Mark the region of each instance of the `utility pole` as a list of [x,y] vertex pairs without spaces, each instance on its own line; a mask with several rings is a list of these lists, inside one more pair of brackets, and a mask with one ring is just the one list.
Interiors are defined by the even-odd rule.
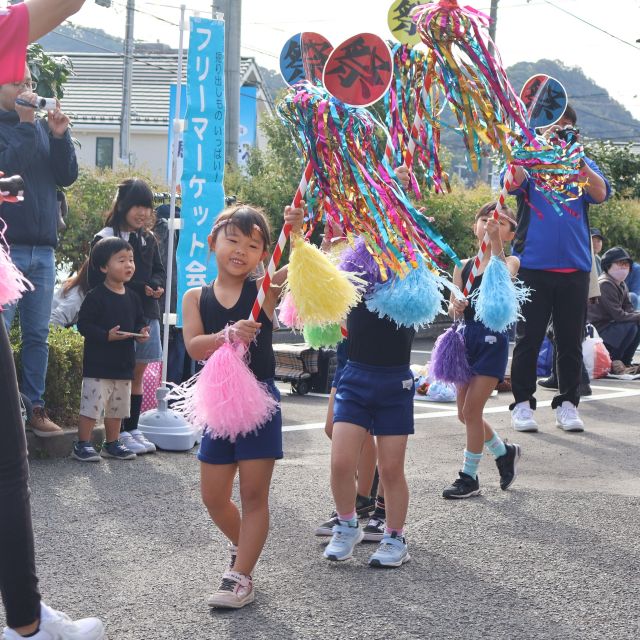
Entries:
[[134,27],[135,0],[127,0],[126,33],[124,47],[124,66],[120,131],[119,150],[120,162],[127,165],[130,163],[130,129],[132,80],[134,39],[133,40]]
[[225,21],[225,84],[226,106],[225,139],[225,161],[233,165],[237,164],[239,140],[240,70],[241,13],[242,0],[218,0],[212,3],[212,9],[214,18],[216,12],[223,12]]

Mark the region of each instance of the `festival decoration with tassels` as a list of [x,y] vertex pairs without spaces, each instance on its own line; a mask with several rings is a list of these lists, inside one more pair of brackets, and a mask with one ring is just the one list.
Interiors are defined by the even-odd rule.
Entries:
[[247,365],[248,351],[243,343],[230,341],[233,332],[228,326],[225,332],[225,341],[206,362],[202,370],[182,386],[174,388],[171,395],[179,399],[172,405],[172,409],[182,414],[191,424],[208,432],[212,437],[227,439],[234,443],[237,438],[254,432],[269,420],[276,411],[278,405],[265,384],[258,381]]
[[339,323],[346,317],[350,309],[358,303],[361,297],[357,286],[359,279],[354,275],[341,272],[320,249],[296,236],[292,242],[292,249],[288,268],[287,289],[293,299],[299,320],[304,326],[311,325],[320,326]]
[[287,291],[283,297],[277,309],[278,317],[279,321],[286,326],[295,331],[301,331],[304,326],[298,315],[293,298],[290,292]]
[[369,310],[376,313],[381,317],[386,317],[402,326],[418,328],[432,322],[438,314],[445,311],[445,299],[443,294],[445,287],[444,278],[432,270],[423,257],[419,255],[417,268],[410,270],[404,278],[395,277],[381,284],[375,285],[371,294],[366,297],[366,305]]
[[429,366],[429,374],[433,379],[458,385],[466,385],[473,375],[466,356],[466,349],[459,322],[455,322],[446,331],[437,338],[432,351]]
[[480,287],[469,297],[474,307],[476,319],[493,331],[502,332],[506,330],[517,321],[520,316],[520,309],[522,304],[529,299],[530,293],[529,289],[513,279],[504,260],[497,256],[492,256],[482,275],[482,281]]
[[303,331],[305,342],[312,347],[317,349],[322,348],[328,348],[335,347],[344,338],[340,324],[330,324],[322,326],[306,325]]

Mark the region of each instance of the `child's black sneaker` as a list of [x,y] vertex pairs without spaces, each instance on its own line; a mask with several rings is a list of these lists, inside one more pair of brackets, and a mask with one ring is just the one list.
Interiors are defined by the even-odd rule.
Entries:
[[459,478],[455,480],[452,484],[443,490],[443,497],[447,499],[461,499],[479,495],[481,491],[478,478],[474,478],[467,474],[459,471]]
[[385,521],[374,516],[372,516],[369,520],[368,524],[363,528],[364,534],[363,541],[379,542],[382,540],[385,530]]
[[356,503],[355,507],[356,513],[358,518],[369,518],[372,514],[375,508],[375,498],[368,496],[362,496],[358,494],[356,498]]
[[338,517],[336,512],[333,512],[328,520],[320,525],[315,529],[315,536],[331,536],[333,533],[333,527],[339,523]]
[[521,447],[517,444],[504,443],[507,450],[505,454],[495,459],[496,465],[500,475],[500,486],[502,490],[508,489],[513,483],[517,476],[517,467],[518,461],[521,456]]

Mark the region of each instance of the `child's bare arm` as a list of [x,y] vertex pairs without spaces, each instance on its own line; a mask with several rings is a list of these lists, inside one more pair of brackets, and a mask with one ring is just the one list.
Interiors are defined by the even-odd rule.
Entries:
[[[469,303],[466,298],[458,299],[452,291],[450,297],[448,311],[450,317],[455,320],[463,315],[465,309]],[[463,287],[462,278],[462,270],[457,266],[455,265],[453,275],[453,284],[461,291]],[[463,268],[467,261],[466,259],[462,264]]]
[[224,342],[224,336],[222,331],[214,334],[205,334],[199,308],[201,289],[191,289],[184,295],[183,302],[183,336],[186,349],[190,357],[195,360],[203,360],[207,358],[219,348]]

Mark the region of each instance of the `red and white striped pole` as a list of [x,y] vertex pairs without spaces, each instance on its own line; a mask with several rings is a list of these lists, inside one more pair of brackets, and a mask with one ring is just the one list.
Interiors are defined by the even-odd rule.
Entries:
[[[473,260],[473,265],[466,283],[462,292],[465,297],[468,296],[473,283],[477,276],[480,266],[490,244],[489,234],[485,234],[480,246],[478,253]],[[492,215],[494,219],[498,220],[500,212],[506,208],[505,202],[508,194],[512,187],[513,175],[513,168],[510,166],[505,174],[504,179],[503,186],[499,194],[497,204]]]
[[[259,315],[267,293],[271,284],[272,279],[282,255],[285,246],[291,231],[291,225],[285,224],[280,233],[276,246],[272,255],[255,302],[252,309],[250,319],[256,322]],[[310,161],[306,167],[291,205],[294,208],[299,207],[304,198],[307,188],[313,172],[313,167]]]

